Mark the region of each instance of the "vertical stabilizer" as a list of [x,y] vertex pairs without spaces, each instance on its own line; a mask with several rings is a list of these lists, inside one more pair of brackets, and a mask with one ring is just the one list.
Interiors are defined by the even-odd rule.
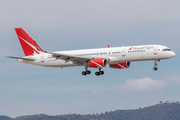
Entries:
[[17,34],[18,38],[20,42],[25,55],[26,56],[27,56],[31,55],[35,53],[40,54],[40,51],[45,51],[41,48],[43,47],[41,47],[37,44],[35,40],[33,40],[33,38],[22,28],[15,28],[15,30]]

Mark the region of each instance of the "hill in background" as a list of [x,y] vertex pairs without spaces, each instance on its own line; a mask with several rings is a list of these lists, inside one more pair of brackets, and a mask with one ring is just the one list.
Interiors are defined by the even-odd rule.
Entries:
[[99,114],[88,114],[84,115],[76,114],[70,114],[64,115],[50,116],[42,114],[34,115],[21,116],[16,118],[10,118],[6,116],[0,116],[0,120],[180,120],[180,106],[179,102],[171,103],[169,103],[168,101],[165,103],[160,102],[160,104],[158,104],[151,106],[143,108],[128,110],[119,110],[107,112]]

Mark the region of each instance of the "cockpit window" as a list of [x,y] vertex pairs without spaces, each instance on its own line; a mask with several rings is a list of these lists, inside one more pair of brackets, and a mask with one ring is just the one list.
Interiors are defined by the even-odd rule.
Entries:
[[162,49],[162,51],[172,51],[169,49]]

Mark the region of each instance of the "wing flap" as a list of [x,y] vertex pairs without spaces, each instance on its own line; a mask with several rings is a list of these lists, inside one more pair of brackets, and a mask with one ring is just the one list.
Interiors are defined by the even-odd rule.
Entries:
[[78,65],[82,65],[86,63],[88,61],[95,58],[91,57],[82,56],[84,57],[80,56],[73,55],[61,53],[52,52],[42,51],[49,54],[52,54],[52,56],[58,59],[61,59],[66,61],[67,62],[71,61],[75,64]]

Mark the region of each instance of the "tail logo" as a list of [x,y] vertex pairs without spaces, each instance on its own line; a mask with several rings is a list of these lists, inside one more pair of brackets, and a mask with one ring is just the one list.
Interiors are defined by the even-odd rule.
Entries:
[[33,48],[34,51],[38,54],[40,54],[38,51],[37,47],[34,46],[28,42],[20,36],[18,36],[19,38],[25,42],[32,48]]
[[131,47],[127,50],[132,50],[133,47]]
[[15,28],[15,30],[19,39],[21,45],[24,52],[25,56],[28,56],[34,54],[40,54],[40,51],[44,51],[36,42],[23,28]]

